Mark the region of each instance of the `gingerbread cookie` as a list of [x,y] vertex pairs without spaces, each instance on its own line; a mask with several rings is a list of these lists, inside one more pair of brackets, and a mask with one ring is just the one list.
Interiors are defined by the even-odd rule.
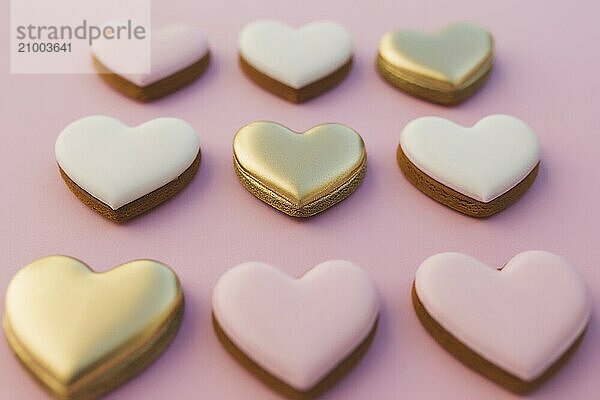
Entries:
[[359,134],[348,127],[338,124],[325,124],[314,127],[303,133],[296,133],[281,125],[272,122],[258,121],[242,127],[235,136],[233,145],[235,170],[244,187],[261,200],[286,214],[297,217],[308,217],[321,212],[343,200],[355,191],[365,176],[367,161],[364,144]]
[[539,167],[539,145],[537,137],[529,126],[516,118],[505,115],[492,115],[482,119],[469,129],[439,117],[423,117],[412,121],[403,130],[397,152],[397,161],[406,178],[416,187],[431,198],[449,207],[467,215],[475,217],[488,217],[511,205],[523,195],[535,180]]
[[491,35],[485,30],[472,24],[464,23],[456,23],[434,34],[425,34],[413,31],[405,30],[386,33],[380,41],[377,62],[377,67],[380,73],[389,83],[411,95],[436,103],[447,105],[455,105],[469,98],[483,85],[492,69],[493,61],[493,41]]
[[275,268],[264,263],[252,262],[239,265],[226,272],[219,280],[214,288],[212,306],[214,327],[221,342],[236,358],[256,376],[279,392],[293,398],[311,398],[323,392],[352,367],[364,354],[374,336],[378,314],[378,298],[374,285],[366,272],[348,261],[328,261],[316,266],[299,279],[294,279]]
[[486,265],[475,259],[460,253],[442,253],[426,259],[417,270],[413,288],[413,302],[417,315],[429,333],[448,351],[468,366],[490,379],[516,393],[526,393],[535,389],[559,369],[577,349],[584,335],[591,314],[591,302],[584,281],[562,258],[544,251],[528,251],[516,255],[503,267],[497,270]]
[[7,289],[3,322],[5,334],[12,349],[28,371],[58,399],[85,399],[97,397],[113,389],[141,372],[161,354],[175,337],[183,316],[183,295],[177,276],[166,266],[156,261],[144,260],[133,261],[104,273],[95,273],[85,264],[73,258],[61,256],[50,256],[38,260],[21,269],[13,278]]
[[239,36],[239,59],[240,65],[245,74],[261,87],[291,102],[300,103],[316,96],[340,83],[349,73],[352,62],[352,40],[348,31],[338,24],[328,21],[319,21],[308,24],[298,29],[294,29],[278,21],[272,20],[257,20],[244,27]]
[[103,39],[95,41],[92,47],[94,65],[102,78],[110,85],[120,92],[127,96],[143,102],[152,101],[167,95],[189,84],[200,77],[206,69],[210,58],[208,45],[204,36],[198,28],[183,24],[174,24],[152,31],[150,49],[150,72],[145,74],[131,73],[129,71],[143,70],[138,63],[144,62],[144,58],[127,49],[127,42]]
[[148,211],[172,197],[184,188],[194,176],[200,164],[200,149],[198,137],[194,129],[185,121],[174,118],[160,118],[149,121],[136,127],[128,127],[116,119],[104,116],[90,116],[78,120],[72,123],[61,132],[56,142],[55,151],[60,173],[70,190],[86,205],[110,220],[121,223]]

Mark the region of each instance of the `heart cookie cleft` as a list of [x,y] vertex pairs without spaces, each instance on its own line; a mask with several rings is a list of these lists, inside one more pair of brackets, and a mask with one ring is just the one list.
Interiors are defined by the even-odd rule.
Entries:
[[82,202],[103,216],[113,221],[121,223],[146,212],[171,198],[180,191],[191,181],[198,169],[201,155],[198,137],[194,129],[185,121],[174,118],[159,118],[135,127],[129,127],[114,118],[102,116],[89,116],[73,122],[60,133],[55,145],[55,153],[61,175],[69,188]]
[[379,309],[377,292],[367,273],[359,267],[347,261],[327,261],[316,266],[299,279],[294,279],[275,268],[264,263],[252,262],[239,265],[226,272],[218,281],[213,292],[212,306],[215,330],[222,343],[242,364],[268,385],[282,393],[295,398],[311,398],[320,394],[338,380],[363,356],[374,336]]
[[487,217],[499,212],[517,201],[527,190],[536,178],[539,166],[539,142],[534,132],[528,125],[516,118],[505,115],[492,115],[482,119],[472,127],[463,127],[445,119],[437,117],[424,117],[413,120],[403,129],[397,151],[397,161],[406,178],[416,187],[431,198],[449,207],[467,215],[477,217]]
[[328,21],[313,22],[298,29],[294,29],[278,21],[272,20],[257,20],[244,27],[239,36],[239,55],[240,65],[245,74],[260,86],[278,96],[296,103],[301,103],[330,89],[342,81],[350,71],[352,60],[352,41],[350,33],[343,27],[336,23]]
[[271,122],[258,121],[248,124],[239,130],[234,139],[234,166],[240,180],[247,190],[264,202],[289,215],[297,217],[308,217],[323,211],[343,200],[355,191],[365,176],[367,160],[364,144],[360,135],[348,127],[337,124],[325,124],[314,127],[303,133],[296,133],[281,125]]
[[[92,47],[94,65],[101,77],[110,85],[120,92],[127,96],[143,102],[152,101],[174,92],[196,80],[204,73],[208,65],[210,56],[207,40],[198,28],[184,24],[175,24],[153,30],[150,37],[150,49],[127,40],[110,40],[103,38],[95,41]],[[137,72],[148,69],[144,63],[149,63],[149,73],[141,73]]]
[[386,33],[380,41],[377,62],[379,72],[389,83],[414,96],[436,103],[447,105],[458,104],[473,95],[483,84],[491,71],[493,62],[493,40],[489,33],[476,25],[465,23],[457,23],[433,34],[428,34],[407,30]]
[[163,352],[176,335],[183,315],[183,295],[177,276],[166,266],[156,261],[144,260],[133,261],[105,273],[95,273],[79,260],[62,256],[50,256],[38,260],[21,269],[13,278],[7,289],[3,323],[8,342],[26,368],[58,398],[70,399],[93,398],[113,389],[142,371]]
[[413,287],[413,303],[418,316],[426,329],[444,348],[467,365],[492,380],[514,392],[526,393],[535,389],[560,368],[576,350],[584,335],[591,313],[591,303],[584,281],[566,261],[556,255],[543,251],[528,251],[516,255],[500,271],[492,268],[471,257],[458,253],[442,253],[426,259],[417,270]]

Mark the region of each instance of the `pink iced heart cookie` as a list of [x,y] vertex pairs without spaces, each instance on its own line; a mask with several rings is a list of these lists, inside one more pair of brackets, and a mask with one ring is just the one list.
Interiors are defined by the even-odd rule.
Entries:
[[95,42],[92,49],[95,67],[106,82],[125,95],[141,101],[151,101],[169,94],[187,85],[202,75],[208,66],[209,60],[209,48],[206,38],[198,28],[184,24],[173,24],[152,31],[150,38],[150,71],[146,73],[134,73],[130,71],[142,71],[147,58],[142,54],[136,54],[144,48],[129,45],[127,41],[111,40],[102,39]]
[[583,338],[591,314],[591,304],[584,281],[562,258],[544,251],[528,251],[516,255],[501,269],[497,270],[469,256],[458,253],[442,253],[426,259],[417,270],[413,288],[413,303],[418,316],[426,329],[447,350],[467,365],[492,380],[514,392],[525,393],[533,390],[560,368],[574,352]]
[[374,336],[378,312],[378,297],[372,281],[364,270],[347,261],[327,261],[316,266],[299,279],[292,278],[272,266],[257,262],[245,263],[231,269],[220,278],[214,289],[212,305],[214,326],[220,340],[238,360],[259,378],[276,390],[293,397],[311,397],[327,389],[356,363],[366,351]]

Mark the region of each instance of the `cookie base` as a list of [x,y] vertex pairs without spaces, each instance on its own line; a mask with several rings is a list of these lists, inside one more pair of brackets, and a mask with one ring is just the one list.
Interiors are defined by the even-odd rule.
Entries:
[[407,158],[400,145],[398,145],[397,154],[397,161],[400,168],[408,181],[425,194],[440,203],[469,216],[483,218],[491,216],[501,211],[516,202],[529,188],[533,183],[537,175],[539,168],[539,162],[529,174],[514,187],[504,194],[489,202],[485,203],[469,197],[437,181],[422,171]]
[[377,64],[377,69],[382,77],[393,86],[415,97],[423,99],[433,103],[448,106],[456,105],[463,102],[475,94],[483,85],[491,72],[493,64],[491,58],[482,65],[481,70],[465,83],[459,87],[454,87],[447,85],[447,88],[428,86],[423,82],[419,82],[415,79],[407,72],[393,66],[378,53],[376,64]]
[[240,66],[245,75],[261,87],[270,92],[293,103],[301,103],[315,97],[339,84],[349,73],[352,65],[353,59],[352,57],[343,65],[332,73],[316,81],[298,89],[293,88],[264,74],[256,69],[239,54],[239,61]]
[[293,217],[309,217],[324,211],[345,199],[353,193],[358,187],[366,175],[367,165],[366,157],[356,171],[349,177],[347,181],[327,194],[307,204],[300,206],[292,202],[268,188],[255,178],[240,165],[236,157],[234,155],[234,168],[239,179],[242,184],[249,192],[262,201],[282,212]]
[[307,391],[299,391],[282,381],[272,375],[257,364],[247,355],[238,348],[229,338],[219,325],[213,313],[212,318],[214,330],[219,340],[229,353],[253,375],[276,392],[290,399],[297,400],[305,400],[314,399],[321,395],[336,384],[338,381],[351,371],[354,366],[363,358],[374,339],[378,324],[378,320],[376,320],[371,330],[365,339],[345,358],[336,366],[319,382],[312,388]]
[[87,192],[69,178],[59,165],[59,170],[62,177],[67,186],[81,202],[104,217],[117,223],[123,223],[148,211],[163,203],[173,197],[187,186],[195,175],[199,167],[201,158],[200,150],[194,161],[181,175],[165,185],[115,210],[110,207]]
[[37,381],[55,398],[73,400],[97,398],[113,390],[138,375],[160,356],[164,352],[174,339],[182,322],[184,310],[184,303],[183,296],[180,296],[180,300],[173,312],[153,336],[145,342],[137,344],[135,348],[121,354],[108,364],[99,365],[74,382],[66,383],[58,380],[31,356],[21,344],[14,334],[6,319],[3,319],[3,324],[8,343],[20,362]]
[[548,368],[545,372],[535,379],[531,381],[525,381],[515,376],[490,362],[472,350],[443,328],[427,311],[418,296],[414,282],[412,288],[412,300],[415,311],[420,321],[429,334],[445,349],[456,358],[470,368],[512,392],[520,395],[530,393],[536,389],[553,375],[567,362],[577,349],[585,336],[586,330],[582,333],[566,351],[561,356],[557,361]]
[[129,97],[142,102],[149,102],[158,99],[178,90],[199,78],[205,71],[209,63],[210,57],[210,53],[208,53],[197,61],[185,68],[175,73],[149,85],[141,87],[113,72],[106,67],[97,59],[93,56],[93,63],[101,78],[110,85],[123,94]]

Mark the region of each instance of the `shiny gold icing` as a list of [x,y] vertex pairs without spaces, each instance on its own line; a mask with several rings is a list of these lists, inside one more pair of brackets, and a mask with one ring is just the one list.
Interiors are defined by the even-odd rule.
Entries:
[[381,40],[379,47],[379,61],[387,72],[416,85],[440,91],[450,91],[462,89],[476,81],[490,69],[493,61],[493,43],[491,35],[485,30],[475,25],[467,23],[458,23],[447,27],[436,33],[428,34],[407,30],[386,33]]
[[[167,267],[159,262],[148,260],[133,261],[105,273],[94,273],[83,263],[73,258],[62,256],[51,256],[37,260],[23,268],[14,276],[7,289],[3,325],[9,344],[28,369],[59,398],[70,398],[85,391],[86,386],[99,384],[116,369],[124,368],[123,374],[131,373],[129,366],[132,362],[145,359],[149,362],[154,358],[145,354],[161,341],[159,335],[174,334],[167,326],[182,312],[183,296],[177,276]],[[112,376],[105,385],[124,379]],[[157,346],[163,350],[164,343]]]
[[359,134],[347,127],[339,124],[325,124],[314,127],[303,133],[294,132],[283,126],[272,122],[258,121],[249,124],[240,129],[234,139],[234,166],[245,187],[262,200],[291,215],[298,216],[307,216],[317,213],[342,200],[354,191],[362,179],[366,170],[366,153],[363,141]]

